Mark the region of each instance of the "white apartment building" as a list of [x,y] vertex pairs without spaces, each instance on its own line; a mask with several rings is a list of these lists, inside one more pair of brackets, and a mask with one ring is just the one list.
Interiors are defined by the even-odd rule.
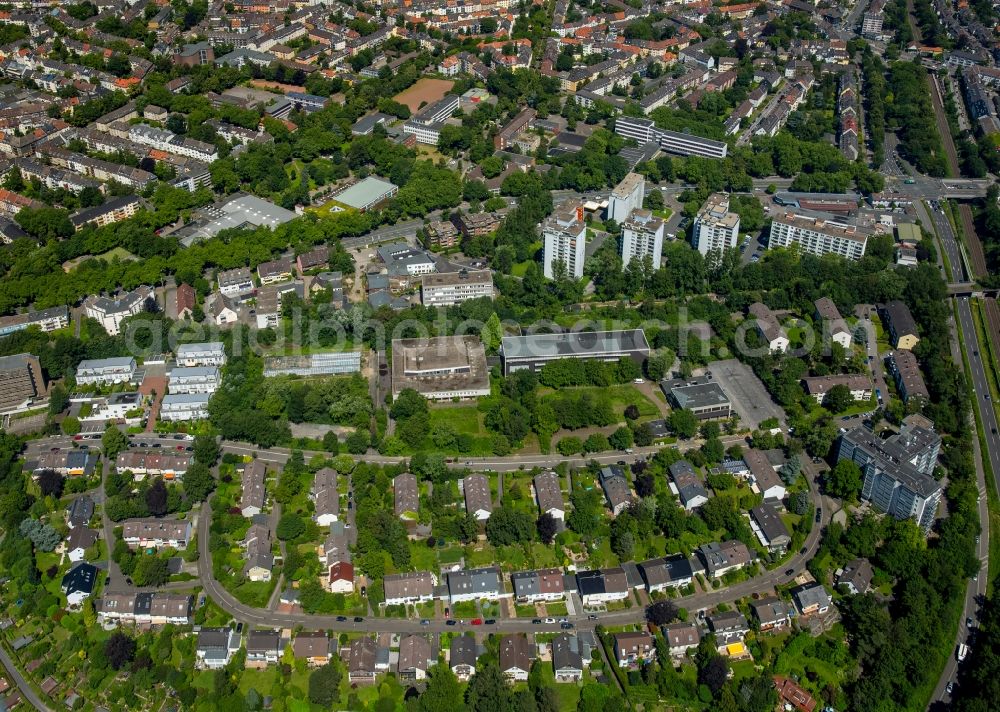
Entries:
[[176,362],[179,367],[213,366],[222,366],[227,362],[223,342],[205,342],[179,345],[176,354]]
[[629,217],[633,210],[637,210],[643,207],[644,190],[645,184],[644,177],[640,174],[631,172],[611,191],[607,214],[608,218],[612,219],[621,224]]
[[182,421],[202,419],[208,417],[207,407],[210,395],[206,393],[183,393],[166,395],[162,398],[159,419],[170,421]]
[[436,273],[426,274],[422,277],[421,292],[421,298],[424,306],[452,306],[468,300],[483,297],[493,298],[494,292],[491,270],[462,270],[456,273]]
[[103,385],[130,382],[134,376],[137,367],[135,359],[131,357],[113,357],[115,358],[84,360],[80,362],[77,368],[75,380],[78,385]]
[[740,221],[739,215],[729,211],[729,198],[727,194],[718,193],[709,197],[705,204],[698,213],[693,224],[691,240],[692,246],[703,255],[707,255],[711,252],[735,248],[738,240]]
[[229,297],[239,297],[252,292],[255,286],[252,274],[248,268],[237,268],[230,270],[220,271],[217,277],[219,290],[222,295]]
[[641,260],[649,255],[654,269],[660,268],[665,227],[663,220],[653,215],[650,211],[641,209],[633,209],[628,216],[622,223],[622,256],[623,266],[627,267],[633,259]]
[[112,298],[100,296],[90,296],[84,302],[84,309],[86,316],[97,320],[108,333],[113,336],[119,334],[121,322],[129,317],[145,311],[149,303],[153,298],[153,289],[144,285],[117,298]]
[[542,231],[544,242],[544,258],[543,271],[546,278],[553,279],[553,263],[558,262],[566,267],[567,276],[578,279],[583,276],[586,242],[586,227],[583,220],[583,206],[572,206],[559,209],[542,224]]
[[864,255],[869,231],[865,228],[855,225],[816,217],[807,217],[790,213],[773,218],[769,239],[769,248],[787,247],[797,243],[804,252],[816,255],[835,254],[848,259],[857,260]]
[[220,383],[220,372],[218,366],[197,366],[193,367],[176,367],[169,372],[168,389],[171,394],[210,394],[216,391]]

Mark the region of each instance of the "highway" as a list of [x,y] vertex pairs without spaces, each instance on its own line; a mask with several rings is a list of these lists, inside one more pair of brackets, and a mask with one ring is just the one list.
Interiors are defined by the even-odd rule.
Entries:
[[[978,442],[974,443],[977,453],[988,458],[994,473],[1000,473],[1000,442],[996,413],[991,403],[988,382],[982,358],[983,349],[979,342],[972,317],[971,306],[967,297],[957,299],[958,322],[955,326],[960,329],[966,348],[974,397],[973,407],[977,409],[983,426],[987,452],[981,454]],[[963,608],[963,614],[955,642],[955,647],[968,640],[970,632],[965,623],[966,619],[978,620],[979,602],[985,595],[988,582],[989,546],[989,524],[985,475],[981,459],[975,458],[976,473],[979,496],[979,515],[982,531],[976,553],[983,565],[980,574],[968,583]],[[932,209],[930,217],[938,233],[944,252],[948,257],[951,281],[964,281],[967,274],[963,255],[949,220],[942,212]],[[931,704],[948,704],[951,698],[946,689],[948,684],[956,679],[958,662],[953,654],[946,663],[931,700]],[[960,348],[957,343],[953,343],[953,353]]]

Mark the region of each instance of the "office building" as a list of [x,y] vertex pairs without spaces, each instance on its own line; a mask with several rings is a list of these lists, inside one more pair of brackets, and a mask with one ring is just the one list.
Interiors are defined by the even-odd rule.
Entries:
[[395,398],[405,389],[413,389],[430,399],[447,400],[454,398],[473,398],[490,394],[489,372],[483,344],[477,335],[437,337],[428,339],[397,339],[392,342],[392,390]]
[[458,272],[424,274],[421,283],[421,299],[424,306],[438,306],[443,307],[452,306],[468,300],[485,297],[491,299],[494,295],[492,275],[491,270],[469,270],[463,269]]
[[633,209],[622,224],[622,256],[623,266],[627,267],[632,260],[636,259],[641,261],[648,257],[653,268],[658,269],[661,264],[665,224],[663,220],[653,215],[650,211],[641,209]]
[[870,429],[860,426],[841,435],[838,448],[838,460],[851,459],[861,468],[864,478],[861,495],[862,499],[871,503],[878,510],[900,519],[913,518],[925,533],[931,529],[942,494],[941,484],[931,475],[941,446],[941,438],[933,430],[929,420],[918,415],[911,415],[905,419],[898,433],[883,440]]
[[547,362],[568,358],[614,362],[627,356],[641,365],[648,356],[650,349],[644,333],[641,329],[595,332],[572,332],[502,337],[500,354],[505,375],[524,369],[539,371]]
[[638,117],[618,116],[615,121],[615,133],[621,136],[635,139],[640,146],[650,142],[658,144],[663,151],[683,156],[700,156],[712,158],[725,158],[729,149],[726,143],[689,134],[659,129],[652,120]]
[[695,218],[692,229],[691,238],[692,246],[703,255],[708,255],[711,251],[719,252],[736,247],[738,242],[740,219],[738,214],[729,211],[729,195],[721,193],[717,193],[710,196]]
[[31,404],[34,399],[45,394],[45,384],[38,358],[28,353],[23,353],[9,356],[0,357],[0,413],[8,413],[22,409]]
[[610,195],[607,217],[621,224],[629,217],[633,210],[642,209],[645,190],[645,183],[644,178],[641,174],[630,172],[625,177],[612,191]]
[[[542,234],[544,242],[543,272],[545,277],[551,279],[558,273],[571,279],[582,278],[585,259],[586,239],[586,226],[584,222],[583,206],[560,206],[542,225]],[[556,262],[565,269],[553,269]]]
[[417,142],[436,146],[445,121],[459,108],[460,100],[459,95],[446,95],[445,97],[421,110],[403,125],[403,133],[415,136]]
[[858,260],[864,255],[870,232],[867,227],[822,217],[809,217],[788,212],[774,217],[770,230],[768,246],[771,248],[788,247],[796,243],[802,251],[819,256],[830,254],[838,255],[847,259]]

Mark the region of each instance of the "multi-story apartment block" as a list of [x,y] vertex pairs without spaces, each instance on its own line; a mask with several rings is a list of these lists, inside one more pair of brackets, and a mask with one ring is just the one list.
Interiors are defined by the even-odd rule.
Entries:
[[737,247],[740,223],[740,218],[738,214],[729,211],[729,195],[718,193],[711,196],[697,214],[692,228],[691,239],[692,245],[703,255],[707,255],[712,252],[719,252]]
[[421,291],[421,300],[424,306],[452,306],[468,300],[484,297],[492,298],[494,294],[491,270],[463,270],[458,272],[425,274],[422,278]]
[[661,263],[665,224],[661,219],[653,215],[650,211],[641,209],[633,209],[622,224],[622,256],[623,266],[627,267],[633,259],[642,261],[648,256],[654,269],[658,269]]
[[218,388],[220,381],[220,372],[218,366],[197,366],[193,367],[176,367],[169,372],[168,389],[171,394],[212,394]]
[[77,385],[104,385],[129,382],[134,378],[137,366],[134,357],[114,357],[112,358],[85,360],[80,362],[77,367],[75,378]]
[[0,317],[0,337],[31,327],[36,325],[42,332],[50,332],[68,326],[69,320],[69,313],[66,305],[33,312]]
[[227,362],[223,342],[205,342],[179,345],[176,352],[176,361],[178,366],[183,367],[212,366],[222,366]]
[[114,336],[118,334],[123,320],[147,310],[154,297],[152,288],[147,286],[143,285],[114,299],[101,296],[90,296],[84,302],[84,310],[87,317],[96,319],[109,334]]
[[631,172],[611,191],[607,214],[608,218],[614,220],[620,224],[629,218],[633,210],[642,209],[645,189],[645,181],[643,175]]
[[912,415],[905,418],[899,433],[883,440],[870,429],[860,426],[842,435],[838,446],[838,460],[850,459],[859,465],[864,475],[861,496],[878,510],[900,519],[913,518],[926,534],[933,523],[942,493],[941,484],[931,475],[941,446],[941,438],[932,428],[930,421],[920,415]]
[[203,419],[208,417],[208,404],[210,397],[208,393],[180,393],[163,396],[159,416],[162,420],[173,421],[182,421]]
[[558,208],[542,225],[542,233],[544,241],[544,258],[543,271],[545,277],[552,279],[557,272],[553,267],[557,263],[564,267],[563,273],[567,278],[576,279],[582,278],[585,259],[586,239],[586,226],[583,219],[583,206],[571,206]]
[[808,217],[791,213],[785,213],[774,218],[770,229],[769,248],[788,247],[797,243],[803,251],[815,255],[835,254],[848,259],[857,260],[863,257],[870,232],[866,227],[820,217]]

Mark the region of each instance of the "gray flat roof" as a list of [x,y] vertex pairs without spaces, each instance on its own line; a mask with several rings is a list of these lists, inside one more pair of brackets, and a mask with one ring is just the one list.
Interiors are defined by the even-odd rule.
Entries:
[[524,336],[511,336],[502,338],[502,351],[505,358],[561,357],[579,357],[594,356],[639,350],[648,352],[649,346],[642,329],[623,331],[585,332],[572,332],[553,334],[539,334]]
[[362,209],[380,200],[397,188],[393,183],[374,177],[370,176],[351,186],[342,192],[334,196],[335,201],[358,209]]

